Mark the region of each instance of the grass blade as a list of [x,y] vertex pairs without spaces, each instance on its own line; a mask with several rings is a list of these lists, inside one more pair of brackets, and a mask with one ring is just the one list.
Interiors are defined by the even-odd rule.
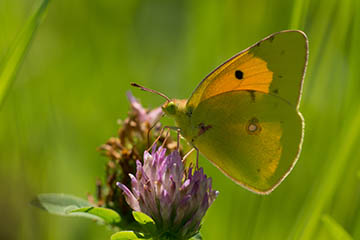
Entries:
[[290,24],[290,29],[303,29],[304,25],[304,20],[306,16],[307,12],[308,4],[309,6],[309,1],[307,0],[296,0],[298,1],[294,1],[294,4],[292,16]]
[[37,28],[42,21],[45,15],[49,0],[43,0],[43,1],[32,16],[29,19],[13,44],[10,48],[6,56],[0,69],[0,109],[3,104],[6,96],[19,68],[26,53],[29,48],[31,41],[35,33]]
[[334,155],[333,163],[329,167],[324,173],[320,183],[317,188],[317,190],[313,195],[311,203],[307,204],[307,216],[303,219],[305,220],[303,228],[298,228],[297,233],[293,239],[299,239],[304,240],[311,239],[314,232],[320,219],[322,212],[327,204],[329,199],[333,196],[335,190],[339,182],[344,169],[345,168],[350,157],[351,152],[360,136],[360,125],[358,124],[360,121],[360,109],[354,116],[350,121],[350,126],[354,126],[354,128],[348,129],[343,133],[344,135],[341,139],[346,139],[346,141],[342,141],[338,149]]
[[353,240],[353,239],[345,229],[333,218],[329,215],[324,215],[321,219],[325,227],[332,237],[332,239],[341,240]]

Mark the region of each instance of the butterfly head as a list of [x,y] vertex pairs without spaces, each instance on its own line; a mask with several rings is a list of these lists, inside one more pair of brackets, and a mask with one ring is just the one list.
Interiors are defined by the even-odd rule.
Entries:
[[131,83],[132,86],[139,88],[144,91],[151,92],[156,94],[166,99],[166,101],[162,106],[162,108],[163,112],[169,116],[175,117],[176,120],[181,121],[185,118],[186,114],[186,104],[187,100],[185,100],[171,99],[164,94],[158,91],[152,89],[146,88],[140,85],[135,83]]
[[151,92],[156,94],[166,99],[166,102],[163,104],[162,109],[167,115],[173,116],[185,111],[186,105],[186,100],[171,99],[164,94],[158,91],[152,89],[146,88],[140,85],[135,83],[131,83],[132,86],[139,88],[144,91]]
[[186,104],[186,100],[182,100],[174,99],[166,102],[162,105],[162,109],[167,115],[171,116],[179,114],[179,112],[182,112],[185,108]]

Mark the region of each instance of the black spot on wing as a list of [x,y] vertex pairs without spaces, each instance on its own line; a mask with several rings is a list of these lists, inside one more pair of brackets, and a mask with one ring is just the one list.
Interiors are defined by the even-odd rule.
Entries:
[[235,77],[240,80],[244,79],[243,78],[243,74],[244,75],[242,71],[240,70],[236,70],[235,73]]

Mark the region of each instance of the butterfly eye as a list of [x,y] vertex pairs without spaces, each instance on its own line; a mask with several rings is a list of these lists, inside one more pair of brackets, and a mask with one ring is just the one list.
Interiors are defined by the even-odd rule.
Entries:
[[172,102],[165,103],[162,108],[164,112],[168,114],[173,115],[176,113],[176,107],[175,103],[171,101]]

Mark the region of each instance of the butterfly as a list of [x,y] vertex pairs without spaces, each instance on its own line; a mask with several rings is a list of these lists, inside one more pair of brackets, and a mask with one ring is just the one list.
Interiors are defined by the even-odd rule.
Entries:
[[299,110],[299,106],[308,57],[308,39],[304,32],[297,30],[285,30],[271,35],[235,55],[217,68],[201,81],[188,100],[170,99],[164,95],[153,90],[143,89],[158,93],[168,100],[162,108],[167,115],[173,118],[182,135],[194,148],[198,150],[223,173],[236,183],[249,190],[259,194],[269,194],[278,186],[291,171],[300,155],[304,132],[304,120]]

